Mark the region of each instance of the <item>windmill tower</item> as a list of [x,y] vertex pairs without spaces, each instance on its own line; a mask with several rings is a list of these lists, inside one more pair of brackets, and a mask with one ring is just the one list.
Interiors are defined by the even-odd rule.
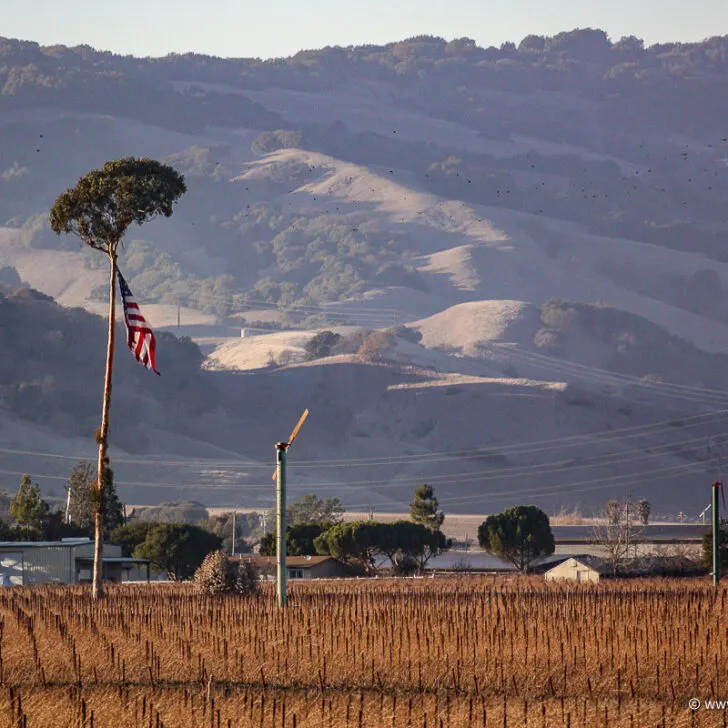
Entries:
[[278,606],[283,609],[287,603],[286,537],[286,453],[293,443],[309,413],[309,409],[306,409],[295,426],[287,442],[280,442],[276,444],[276,469],[272,477],[277,482],[276,493],[276,560],[277,576],[276,581]]

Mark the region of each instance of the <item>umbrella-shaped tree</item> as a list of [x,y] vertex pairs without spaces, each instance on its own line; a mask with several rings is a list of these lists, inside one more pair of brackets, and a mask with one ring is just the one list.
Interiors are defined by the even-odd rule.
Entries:
[[107,450],[114,349],[117,259],[118,247],[127,229],[133,224],[142,224],[160,215],[170,217],[175,203],[186,190],[184,178],[172,168],[154,160],[131,157],[107,162],[101,169],[93,170],[78,180],[76,186],[59,195],[50,212],[50,223],[54,233],[76,234],[86,245],[107,255],[110,262],[110,284],[108,338],[101,425],[96,435],[98,444],[97,495],[94,517],[95,542],[93,584],[93,597],[99,598],[103,595],[102,576],[103,541],[103,499],[108,463]]
[[539,558],[553,554],[555,547],[554,539],[550,526],[548,516],[535,505],[512,507],[499,514],[489,516],[478,528],[478,538],[480,546],[489,553],[511,563],[522,573],[526,573],[532,562]]

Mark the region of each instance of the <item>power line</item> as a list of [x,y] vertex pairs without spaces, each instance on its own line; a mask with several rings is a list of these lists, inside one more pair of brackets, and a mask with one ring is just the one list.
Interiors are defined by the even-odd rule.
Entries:
[[[478,448],[463,450],[439,451],[403,456],[330,460],[306,460],[291,464],[290,468],[303,469],[312,469],[350,467],[370,467],[408,464],[414,462],[444,462],[455,457],[476,459],[495,455],[539,452],[620,441],[659,434],[663,432],[722,423],[728,419],[728,409],[706,413],[625,428],[606,430],[580,435],[553,438],[499,446],[494,449]],[[141,465],[162,465],[206,468],[236,472],[242,469],[271,468],[269,463],[235,461],[143,459],[132,457],[114,457],[114,462]],[[0,448],[0,453],[78,461],[92,459],[94,455],[68,455],[38,451]]]
[[[582,371],[593,378],[603,377],[605,379],[631,384],[660,391],[673,389],[680,390],[681,393],[669,395],[693,400],[713,403],[717,401],[725,405],[728,401],[728,393],[724,391],[695,387],[667,382],[651,382],[639,377],[617,373],[595,367],[569,362],[533,352],[526,352],[513,348],[513,349],[500,345],[493,345],[499,349],[506,350],[510,356],[524,363],[536,366],[542,364],[556,371],[563,371],[570,373]],[[695,395],[690,398],[689,393]],[[532,360],[536,360],[535,364]]]
[[[639,484],[659,479],[668,479],[680,476],[700,468],[705,463],[694,463],[622,475],[568,483],[558,486],[542,486],[538,488],[489,492],[474,495],[455,497],[442,496],[443,502],[448,505],[487,501],[489,499],[501,499],[515,495],[541,497],[545,496],[606,490],[614,486],[616,480],[620,487]],[[374,502],[370,500],[364,505],[347,505],[347,509],[363,508],[373,505],[377,507],[391,506],[391,502]],[[599,484],[591,487],[580,487],[588,484]]]
[[[398,309],[385,307],[366,307],[358,306],[356,301],[352,301],[352,305],[357,307],[351,309],[341,307],[346,301],[334,303],[330,305],[322,304],[287,304],[248,298],[244,292],[233,292],[225,294],[192,291],[190,296],[198,296],[208,300],[234,304],[241,309],[250,306],[258,306],[283,312],[318,313],[330,314],[334,316],[358,318],[372,318],[384,320],[389,320],[395,315],[405,315],[411,318],[419,318],[414,314]],[[141,297],[140,303],[164,305],[169,305],[153,299]],[[235,295],[245,299],[236,303],[233,299]]]
[[[672,477],[696,470],[702,470],[706,463],[700,462],[655,469],[615,476],[608,476],[558,485],[541,486],[534,488],[502,491],[484,494],[488,496],[537,495],[557,495],[566,492],[586,492],[592,490],[608,489],[616,483],[621,486],[667,477]],[[458,498],[448,499],[448,502],[462,502],[479,500],[479,496],[465,496]],[[604,484],[600,487],[588,488],[582,488],[581,486],[590,484]],[[672,472],[674,476],[667,475]]]
[[[682,447],[677,449],[671,444],[653,448],[661,452],[641,453],[633,457],[625,457],[621,454],[606,456],[596,456],[600,461],[591,463],[569,463],[565,461],[493,471],[492,470],[427,477],[427,482],[447,483],[456,484],[476,481],[483,482],[521,477],[537,474],[550,475],[556,473],[569,472],[608,465],[615,461],[622,463],[658,457],[664,454],[679,454],[692,448]],[[412,480],[384,483],[380,480],[367,480],[359,481],[311,483],[289,486],[298,489],[323,488],[369,489],[386,490],[409,487],[418,483],[423,479],[413,476]],[[167,487],[215,489],[236,488],[248,489],[269,488],[269,484],[254,484],[240,483],[184,484],[122,481],[114,481],[119,485],[138,487]],[[37,475],[33,477],[57,480],[68,480],[61,476]],[[685,441],[684,446],[705,439],[701,437]],[[12,471],[0,471],[7,475],[22,475],[25,473]],[[698,463],[691,463],[691,467],[705,467],[705,461]],[[633,477],[633,473],[622,476],[612,476],[612,480],[627,477]],[[524,491],[510,490],[512,494],[534,492],[530,490]],[[674,466],[681,469],[686,466]]]

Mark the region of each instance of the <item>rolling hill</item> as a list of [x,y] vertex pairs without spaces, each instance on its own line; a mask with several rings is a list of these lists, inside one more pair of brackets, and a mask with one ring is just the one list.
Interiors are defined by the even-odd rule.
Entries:
[[[138,503],[189,497],[213,504],[268,505],[273,495],[267,481],[273,448],[306,405],[313,413],[292,464],[292,491],[339,495],[349,507],[401,508],[422,479],[432,483],[446,510],[484,512],[526,500],[552,508],[581,506],[588,510],[626,492],[651,499],[655,513],[703,510],[705,497],[694,489],[709,482],[726,416],[728,328],[725,195],[728,190],[727,143],[719,122],[728,75],[727,39],[645,48],[634,38],[613,43],[598,31],[582,30],[495,49],[425,36],[385,46],[313,51],[273,62],[188,56],[135,60],[83,48],[46,47],[5,39],[0,42],[0,270],[38,291],[5,289],[0,316],[4,358],[0,366],[0,479],[10,489],[21,472],[30,471],[44,487],[59,490],[77,455],[91,456],[100,390],[103,347],[104,265],[77,240],[52,236],[44,219],[55,196],[108,158],[130,155],[161,158],[186,174],[189,190],[171,219],[130,231],[120,265],[152,325],[165,332],[159,350],[170,374],[152,382],[130,359],[119,368],[112,419],[115,470],[123,498]],[[329,356],[307,361],[306,343],[326,328],[342,334],[342,345]]]

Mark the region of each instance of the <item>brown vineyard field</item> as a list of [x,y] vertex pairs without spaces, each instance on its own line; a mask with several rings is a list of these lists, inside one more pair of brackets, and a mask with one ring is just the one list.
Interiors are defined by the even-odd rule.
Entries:
[[341,728],[465,728],[470,726],[500,728],[561,728],[726,726],[726,710],[689,710],[688,699],[728,699],[728,590],[691,580],[613,581],[590,587],[549,585],[538,579],[466,578],[336,581],[292,584],[288,609],[279,611],[269,584],[261,597],[202,597],[188,585],[111,586],[104,601],[94,604],[86,587],[7,588],[0,590],[0,726],[19,728],[229,728]]

